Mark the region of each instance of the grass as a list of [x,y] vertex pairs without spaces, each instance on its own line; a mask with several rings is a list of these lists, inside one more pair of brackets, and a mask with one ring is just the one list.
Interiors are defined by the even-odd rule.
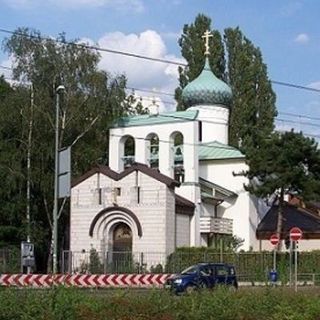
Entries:
[[22,289],[8,288],[0,288],[0,320],[39,319],[58,320],[81,319],[92,320],[108,319],[117,320],[180,320],[184,319],[193,320],[208,319],[220,320],[270,320],[320,320],[320,289],[306,289],[295,292],[287,288],[251,288],[241,289],[236,292],[231,292],[224,288],[211,291],[196,292],[191,295],[176,297],[162,290],[137,291],[129,290],[83,290],[60,287],[47,290]]

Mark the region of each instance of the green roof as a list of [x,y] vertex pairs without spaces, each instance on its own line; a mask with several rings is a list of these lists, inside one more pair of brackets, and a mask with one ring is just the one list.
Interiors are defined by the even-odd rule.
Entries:
[[209,160],[230,159],[244,159],[245,157],[239,150],[235,148],[225,144],[215,141],[212,142],[204,143],[199,144],[199,160]]
[[137,115],[126,117],[120,118],[117,122],[112,125],[113,128],[121,127],[142,126],[149,125],[162,124],[178,122],[192,121],[196,119],[198,114],[198,110],[191,110],[187,111],[182,111],[174,112],[160,113],[156,115]]
[[220,104],[225,106],[229,106],[232,98],[232,92],[230,87],[224,82],[216,77],[212,71],[211,71],[208,58],[206,58],[204,68],[198,77],[192,81],[183,89],[182,93],[182,97],[184,104],[188,107],[198,105],[211,105]]

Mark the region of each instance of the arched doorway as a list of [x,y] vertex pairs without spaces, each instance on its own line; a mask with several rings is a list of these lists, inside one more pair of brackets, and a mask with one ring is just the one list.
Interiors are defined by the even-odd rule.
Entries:
[[130,227],[126,224],[121,222],[117,224],[114,228],[113,233],[113,252],[131,252],[132,250],[132,232]]
[[118,273],[131,272],[133,267],[132,246],[132,231],[130,227],[125,223],[121,222],[114,226],[113,233],[113,248],[112,253],[113,270]]

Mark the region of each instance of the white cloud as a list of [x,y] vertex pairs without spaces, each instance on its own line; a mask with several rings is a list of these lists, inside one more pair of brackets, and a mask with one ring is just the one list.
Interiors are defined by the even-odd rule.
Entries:
[[320,90],[320,81],[315,81],[317,82],[313,82],[307,85],[307,87],[310,87],[311,88]]
[[[100,68],[115,74],[125,74],[128,80],[128,86],[139,89],[144,89],[174,93],[174,89],[178,86],[178,65],[164,63],[109,53],[101,52],[101,57]],[[131,53],[138,55],[184,63],[184,60],[173,55],[167,54],[166,46],[160,35],[155,31],[151,30],[147,30],[139,34],[125,34],[120,32],[108,33],[99,39],[98,43],[101,48],[106,48]],[[172,109],[172,105],[168,105],[167,109]]]
[[299,36],[298,34],[294,40],[294,42],[298,43],[299,44],[307,44],[309,41],[310,40],[308,35],[305,33],[300,33]]
[[4,3],[13,8],[18,9],[33,8],[35,7],[52,5],[68,9],[72,9],[84,7],[107,7],[112,8],[118,10],[122,10],[134,12],[144,12],[144,6],[142,0],[49,0],[45,1],[41,0],[4,0]]

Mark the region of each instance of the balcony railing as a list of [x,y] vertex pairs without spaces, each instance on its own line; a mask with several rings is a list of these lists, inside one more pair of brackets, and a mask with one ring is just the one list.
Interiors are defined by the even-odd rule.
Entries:
[[200,232],[203,233],[207,233],[228,234],[232,234],[233,226],[233,220],[231,219],[224,218],[204,217],[200,217]]

